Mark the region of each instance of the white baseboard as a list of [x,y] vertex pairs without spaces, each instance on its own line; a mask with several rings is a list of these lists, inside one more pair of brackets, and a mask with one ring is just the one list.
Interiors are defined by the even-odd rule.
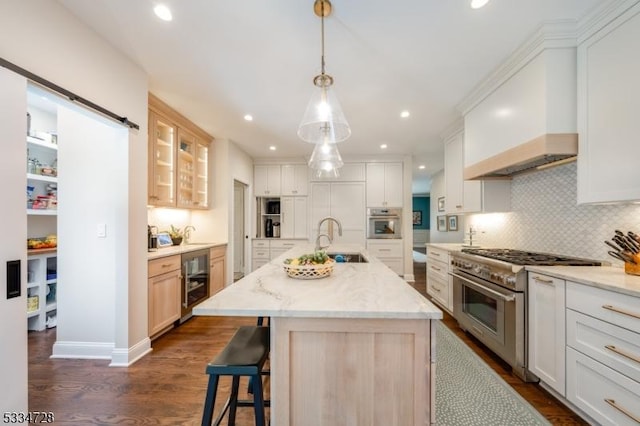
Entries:
[[110,360],[112,356],[112,352],[114,348],[114,343],[94,342],[72,342],[58,341],[53,345],[51,358],[84,359],[105,359]]
[[151,340],[147,337],[128,349],[117,348],[112,351],[112,361],[109,366],[114,367],[128,367],[152,351],[151,344],[150,345]]
[[408,282],[415,282],[415,275],[413,274],[404,274],[404,280]]

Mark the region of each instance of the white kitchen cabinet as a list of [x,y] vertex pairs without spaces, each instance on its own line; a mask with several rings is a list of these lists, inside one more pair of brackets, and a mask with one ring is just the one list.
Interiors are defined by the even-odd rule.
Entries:
[[565,286],[564,280],[534,272],[529,272],[528,279],[528,367],[530,371],[561,395],[565,396]]
[[365,167],[365,163],[345,163],[342,167],[338,169],[339,176],[335,177],[318,177],[315,173],[311,173],[310,179],[311,181],[330,182],[364,182],[366,174]]
[[297,164],[293,165],[281,165],[281,195],[286,196],[306,196],[308,193],[309,167],[305,164]]
[[284,196],[280,198],[281,206],[281,238],[307,238],[308,234],[308,207],[307,197],[298,197]]
[[381,261],[398,275],[404,275],[403,239],[367,239],[367,249],[369,253]]
[[505,212],[511,210],[511,180],[477,180],[471,181],[463,179],[464,169],[464,132],[459,132],[450,137],[445,143],[445,210],[447,214]]
[[254,165],[254,195],[258,197],[265,196],[279,196],[281,193],[281,165]]
[[284,239],[255,239],[252,243],[252,271],[254,271],[297,245],[297,244],[306,243],[308,240]]
[[636,4],[578,45],[578,121],[579,143],[578,170],[578,203],[598,203],[640,200],[640,175],[638,171],[638,136],[640,132],[640,121],[637,113],[640,109],[640,43],[640,3]]
[[338,236],[337,227],[326,221],[320,232],[325,233],[332,233],[333,243],[351,243],[365,246],[366,240],[366,230],[365,187],[364,182],[342,182],[320,183],[312,182],[311,187],[311,208],[310,217],[311,221],[312,241],[314,241],[319,232],[317,226],[319,221],[324,217],[331,216],[339,220],[342,226],[343,236]]
[[433,301],[448,312],[453,315],[453,287],[452,278],[449,274],[450,256],[449,251],[442,248],[427,244],[427,264],[426,291]]
[[403,203],[403,167],[402,163],[366,163],[366,203],[367,207],[402,207]]
[[604,289],[567,281],[566,295],[567,331],[567,399],[599,424],[606,425],[637,425],[640,421],[640,329],[640,298]]

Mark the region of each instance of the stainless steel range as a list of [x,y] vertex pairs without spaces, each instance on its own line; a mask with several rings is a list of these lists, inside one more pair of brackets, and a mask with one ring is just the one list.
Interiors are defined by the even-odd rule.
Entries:
[[528,372],[526,347],[527,343],[526,289],[527,285],[527,276],[524,265],[550,265],[599,266],[600,262],[584,259],[548,254],[506,249],[462,249],[462,252],[451,252],[451,273],[453,280],[454,315],[462,329],[473,335],[510,365],[517,376],[526,381],[538,380]]

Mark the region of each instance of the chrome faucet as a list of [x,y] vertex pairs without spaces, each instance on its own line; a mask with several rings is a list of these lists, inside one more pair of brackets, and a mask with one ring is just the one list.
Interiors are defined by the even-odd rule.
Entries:
[[336,218],[328,216],[321,219],[318,224],[318,234],[316,238],[316,250],[321,250],[327,247],[322,247],[319,243],[321,238],[323,235],[328,237],[330,244],[331,244],[333,240],[332,235],[326,234],[321,233],[321,227],[323,223],[327,221],[334,222],[338,225],[338,235],[342,237],[342,226],[340,222]]
[[195,231],[196,230],[194,226],[190,225],[189,225],[184,228],[184,232],[185,244],[189,244],[189,242],[191,235],[191,231]]

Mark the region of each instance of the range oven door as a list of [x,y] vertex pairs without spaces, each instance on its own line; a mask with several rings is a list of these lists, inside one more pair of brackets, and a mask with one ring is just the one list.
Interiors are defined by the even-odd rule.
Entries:
[[477,338],[501,357],[513,366],[516,362],[516,338],[524,336],[517,336],[517,330],[520,322],[516,307],[517,303],[523,304],[523,294],[511,291],[477,277],[471,276],[463,271],[455,270],[451,273],[453,281],[454,316],[462,328]]

